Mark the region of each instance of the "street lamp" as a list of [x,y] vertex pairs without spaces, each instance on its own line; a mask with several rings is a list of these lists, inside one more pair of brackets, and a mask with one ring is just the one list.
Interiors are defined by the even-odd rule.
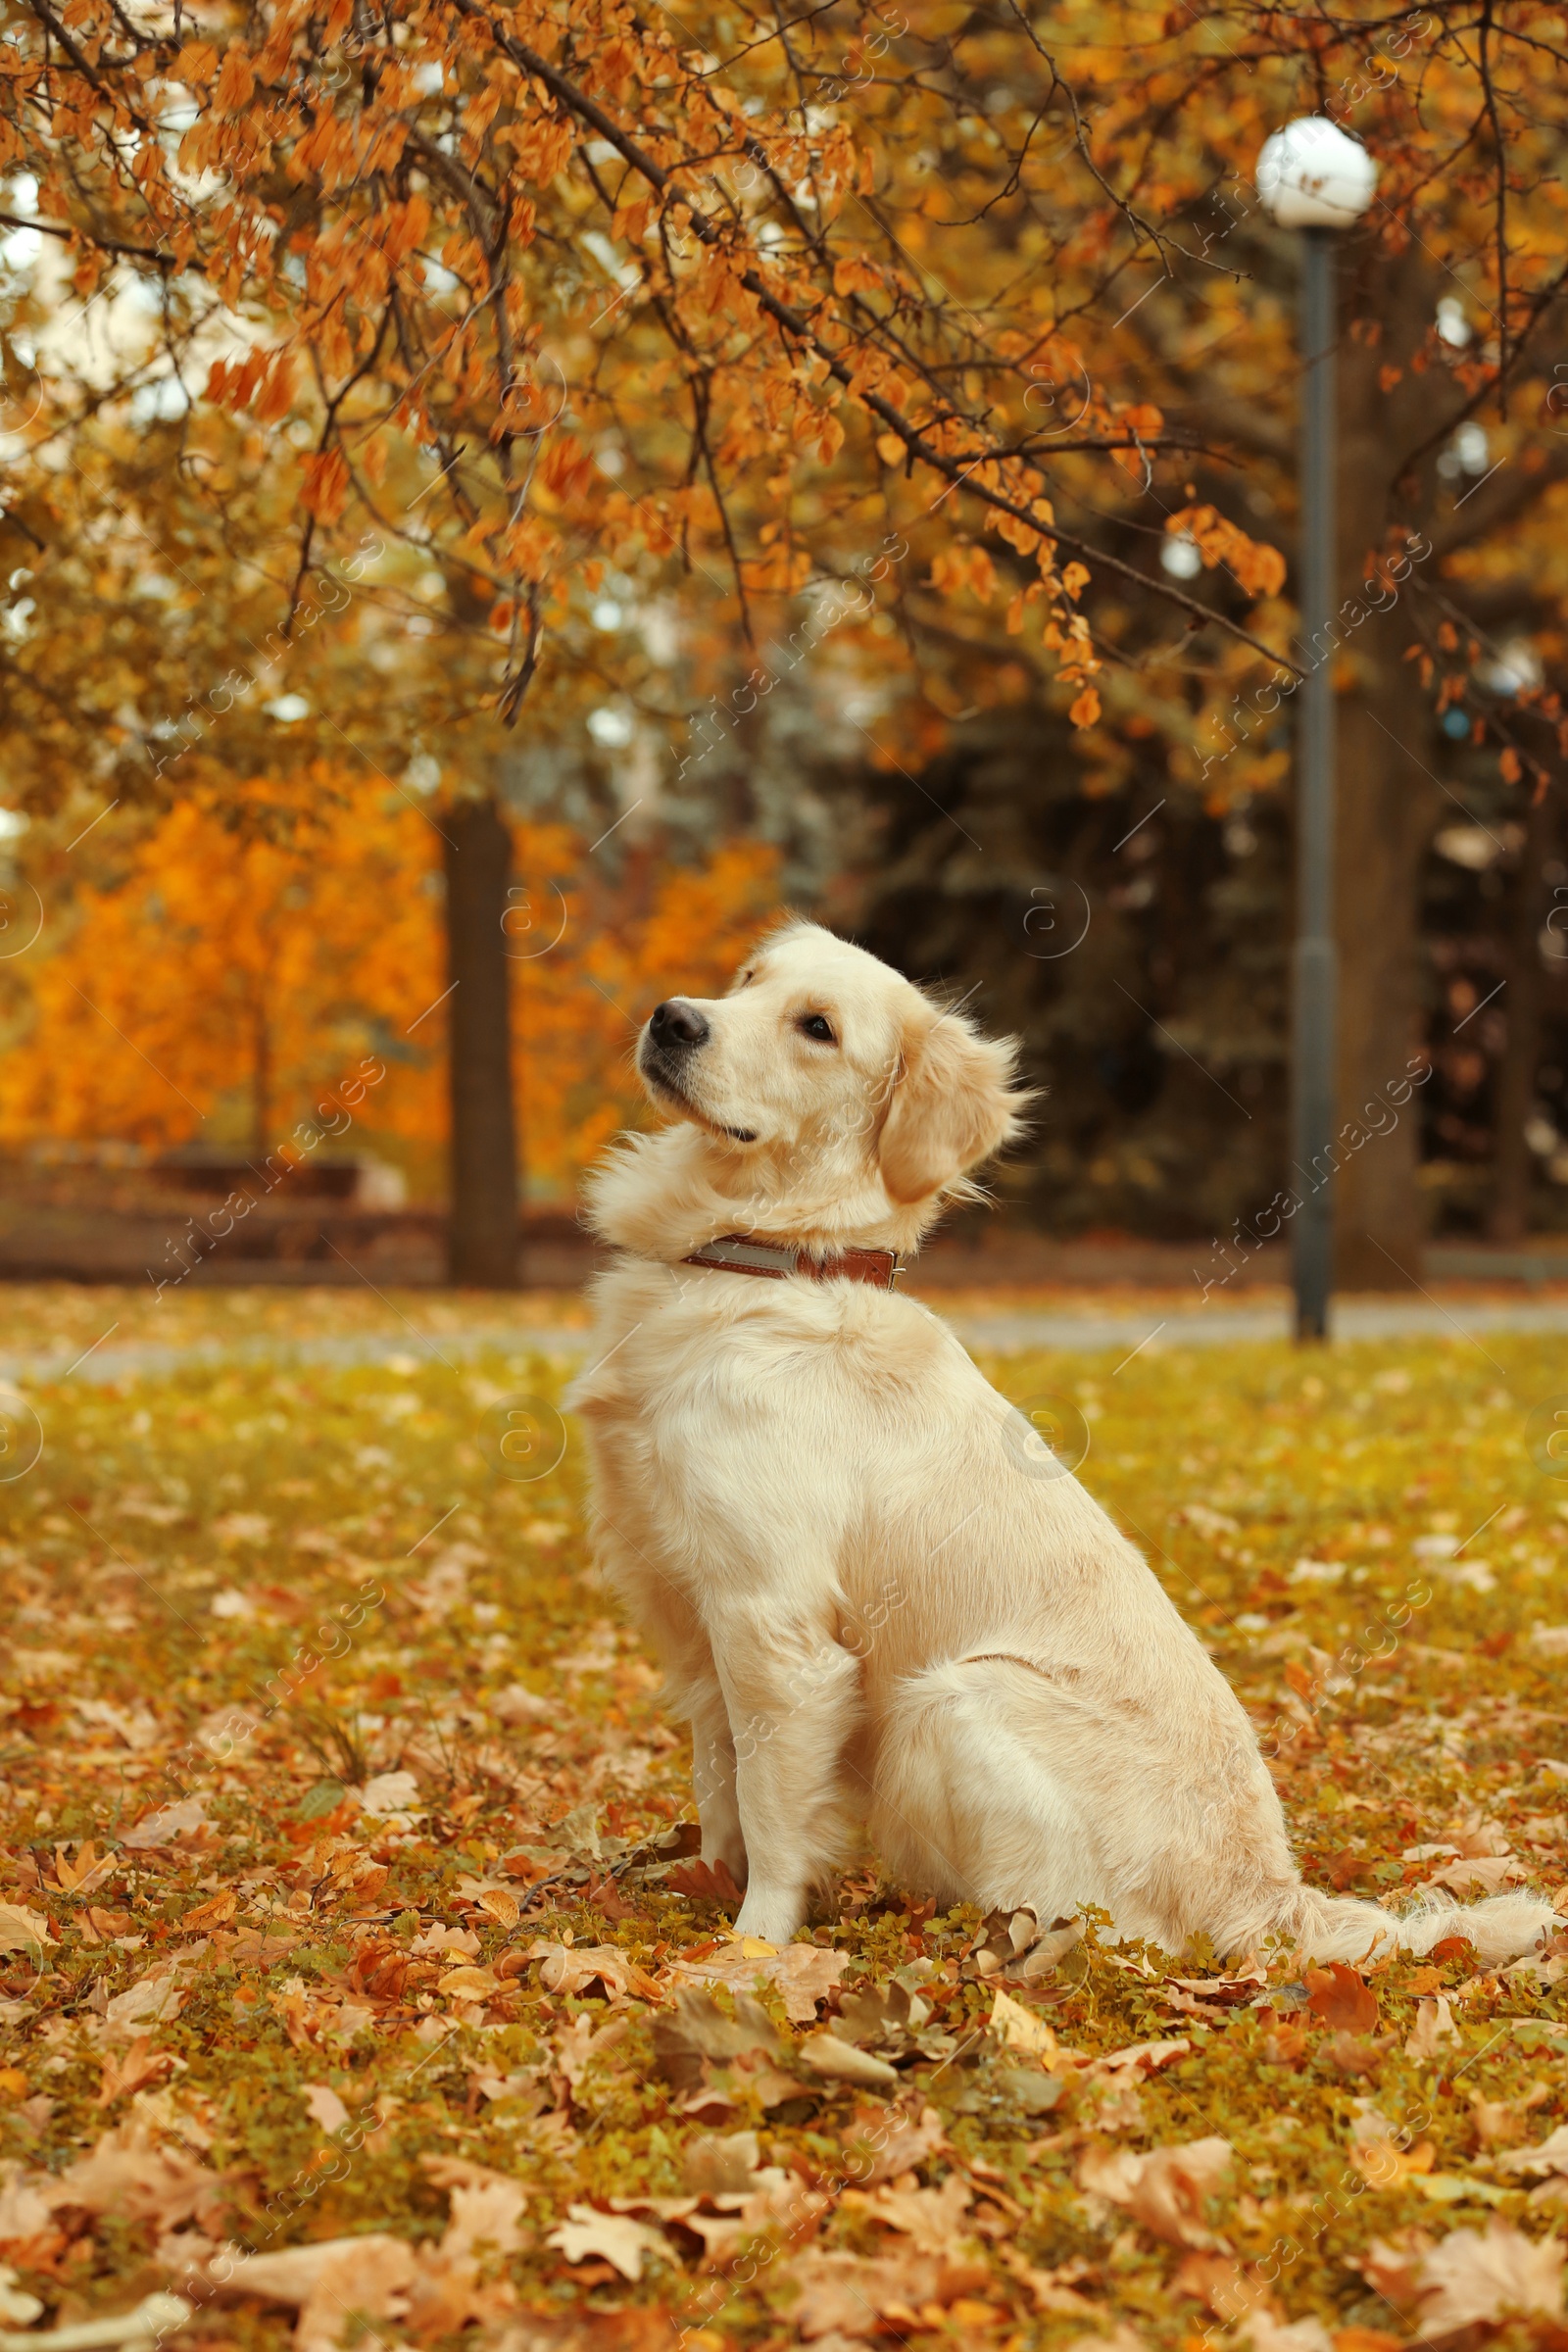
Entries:
[[1364,147],[1324,117],[1296,120],[1266,140],[1259,156],[1255,182],[1264,207],[1279,225],[1303,231],[1300,341],[1302,363],[1299,605],[1307,676],[1301,691],[1297,802],[1297,927],[1293,976],[1292,1155],[1305,1188],[1294,1225],[1293,1269],[1298,1340],[1326,1339],[1333,1257],[1333,1196],[1329,1176],[1335,1122],[1337,962],[1334,920],[1335,718],[1331,626],[1336,605],[1336,235],[1362,216],[1372,200],[1378,168]]

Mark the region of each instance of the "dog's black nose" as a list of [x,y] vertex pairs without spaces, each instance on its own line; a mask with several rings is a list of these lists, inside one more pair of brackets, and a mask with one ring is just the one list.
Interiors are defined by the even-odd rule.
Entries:
[[674,999],[661,1004],[653,1012],[649,1025],[652,1040],[661,1048],[673,1051],[689,1051],[702,1046],[710,1037],[710,1024],[696,1006],[686,1000]]

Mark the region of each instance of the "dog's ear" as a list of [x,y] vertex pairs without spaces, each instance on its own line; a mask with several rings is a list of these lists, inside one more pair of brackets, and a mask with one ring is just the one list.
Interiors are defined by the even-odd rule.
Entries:
[[985,1040],[960,1015],[941,1015],[927,1005],[905,1032],[900,1063],[879,1142],[879,1162],[886,1192],[903,1206],[928,1198],[1002,1146],[1019,1130],[1019,1111],[1029,1097],[1012,1087],[1016,1051],[1012,1042]]

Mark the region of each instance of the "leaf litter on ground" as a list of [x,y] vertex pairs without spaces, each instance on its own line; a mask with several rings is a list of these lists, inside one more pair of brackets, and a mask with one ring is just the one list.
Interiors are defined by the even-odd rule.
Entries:
[[[1102,1921],[934,1911],[856,1856],[808,1930],[781,1951],[732,1935],[732,1889],[696,1859],[685,1733],[661,1713],[657,1674],[587,1568],[578,1450],[526,1485],[495,1476],[481,1440],[497,1396],[559,1394],[562,1364],[529,1354],[341,1364],[219,1358],[110,1387],[33,1386],[45,1456],[8,1492],[0,1564],[13,1631],[0,1749],[0,2324],[39,2343],[85,2324],[134,2343],[148,2296],[177,2297],[179,2340],[224,2352],[382,2343],[494,2348],[952,2341],[1359,2352],[1520,2329],[1558,2352],[1568,2183],[1568,1490],[1532,1461],[1524,1417],[1561,1383],[1549,1342],[1498,1336],[1496,1382],[1459,1342],[1356,1347],[1312,1359],[1261,1345],[1103,1366],[1092,1358],[1012,1358],[992,1368],[1010,1396],[1067,1395],[1094,1432],[1085,1480],[1124,1524],[1252,1711],[1311,1882],[1397,1902],[1527,1883],[1557,1896],[1565,1936],[1516,1965],[1489,1972],[1460,1936],[1422,1959],[1313,1969],[1289,1953],[1166,1953],[1106,1941]],[[332,1327],[332,1303],[201,1301],[200,1322],[275,1343]],[[47,1297],[38,1323],[74,1337],[88,1302]],[[445,1301],[409,1302],[420,1331],[459,1327]],[[1482,1547],[1486,1577],[1445,1573]]]

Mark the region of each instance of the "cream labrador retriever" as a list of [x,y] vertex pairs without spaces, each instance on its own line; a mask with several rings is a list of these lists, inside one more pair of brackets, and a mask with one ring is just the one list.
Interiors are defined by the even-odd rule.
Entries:
[[1394,1942],[1421,1950],[1459,1929],[1490,1961],[1517,1955],[1553,1920],[1544,1901],[1504,1895],[1461,1913],[1445,1901],[1404,1917],[1302,1886],[1250,1720],[1138,1551],[979,1371],[938,1317],[891,1286],[945,1204],[973,1192],[965,1173],[1019,1132],[1014,1054],[870,956],[808,923],[792,922],[765,938],[723,999],[661,1004],[639,1038],[638,1069],[672,1125],[623,1142],[591,1182],[591,1218],[620,1255],[597,1285],[598,1337],[570,1398],[590,1434],[599,1562],[666,1668],[668,1700],[691,1723],[704,1859],[724,1863],[745,1891],[737,1929],[777,1943],[789,1939],[859,1824],[908,1887],[990,1909],[1031,1906],[1044,1926],[1087,1904],[1172,1951],[1202,1931],[1222,1953],[1284,1936],[1319,1957],[1355,1959]]

